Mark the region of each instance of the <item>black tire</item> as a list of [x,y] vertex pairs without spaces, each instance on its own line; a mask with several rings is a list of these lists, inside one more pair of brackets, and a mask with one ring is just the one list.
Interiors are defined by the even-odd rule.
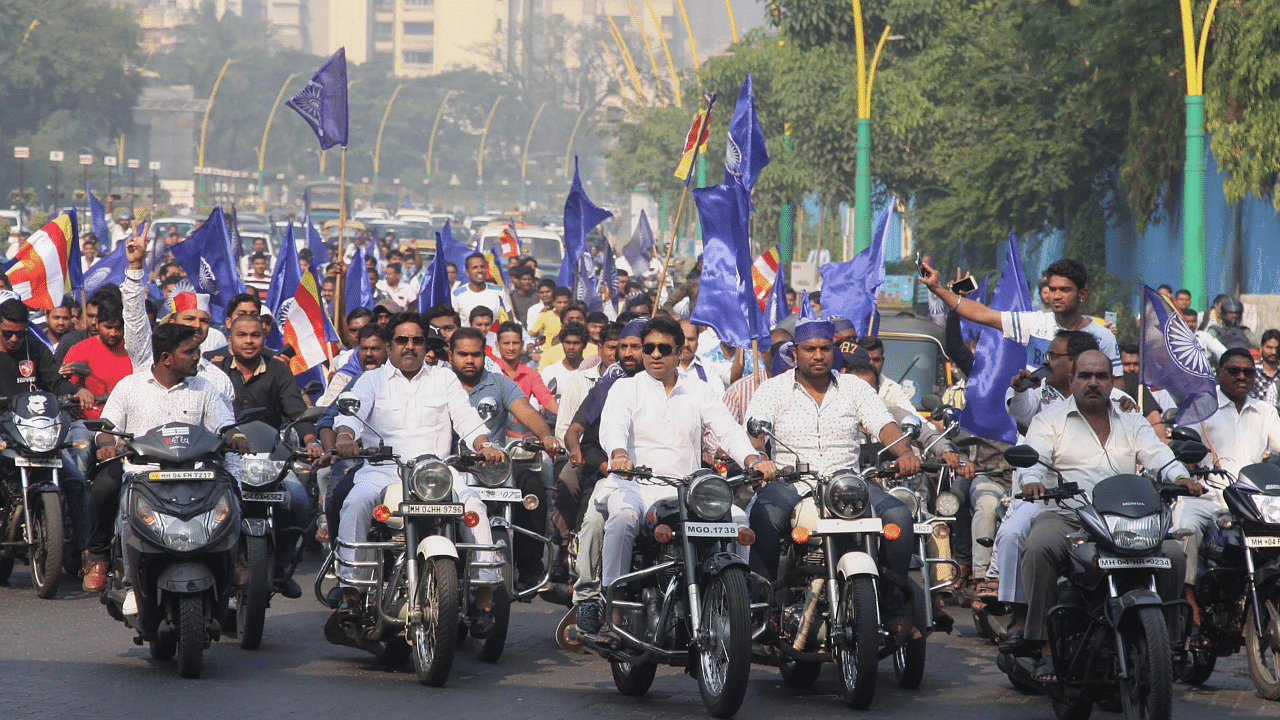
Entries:
[[31,514],[32,526],[29,533],[32,542],[30,552],[32,583],[38,597],[46,600],[56,597],[60,581],[63,557],[64,535],[61,500],[57,492],[40,493],[40,508],[33,507]]
[[731,718],[740,707],[744,698],[749,677],[751,637],[750,602],[746,571],[740,566],[731,566],[708,578],[703,589],[702,626],[707,633],[708,645],[697,654],[697,679],[704,706],[711,716],[717,718]]
[[1209,679],[1215,669],[1217,656],[1208,651],[1187,651],[1187,660],[1177,664],[1174,669],[1178,681],[1190,685],[1201,685]]
[[459,590],[456,562],[449,558],[431,558],[420,564],[417,598],[422,612],[422,623],[409,628],[413,662],[420,684],[436,687],[442,686],[447,680],[453,663],[457,645],[459,620]]
[[[1267,635],[1260,638],[1256,628],[1255,615],[1260,610],[1251,603],[1245,621],[1245,645],[1250,675],[1261,696],[1272,701],[1280,700],[1280,651],[1273,647],[1268,647]],[[1275,623],[1280,622],[1280,617],[1277,613],[1277,599],[1280,595],[1280,586],[1272,585],[1265,592],[1260,589],[1258,596],[1262,605],[1261,614],[1264,628],[1273,628]]]
[[611,668],[615,685],[619,692],[625,696],[634,697],[642,696],[648,692],[655,678],[657,667],[656,663],[648,661],[635,664],[616,661],[611,661]]
[[64,507],[64,536],[62,566],[63,571],[69,576],[74,578],[79,577],[82,566],[82,556],[77,547],[75,532]]
[[178,599],[177,619],[178,623],[177,653],[179,673],[181,677],[190,679],[199,677],[202,669],[202,656],[207,635],[204,616],[204,597],[200,595],[181,595]]
[[504,650],[510,620],[511,598],[505,585],[501,585],[493,588],[492,593],[492,613],[494,624],[493,630],[486,638],[474,640],[474,649],[476,658],[481,661],[492,663],[498,661]]
[[814,661],[801,661],[793,660],[783,657],[778,660],[778,668],[785,683],[793,688],[804,689],[811,687],[817,680],[821,671],[822,663]]
[[850,707],[856,709],[867,709],[873,700],[876,691],[879,656],[879,639],[877,598],[874,580],[870,577],[859,576],[846,579],[841,590],[841,603],[838,611],[844,624],[852,629],[853,644],[848,649],[836,645],[836,653],[842,681],[844,702]]
[[1061,686],[1055,686],[1049,693],[1056,720],[1088,720],[1092,712],[1094,704],[1090,696],[1079,690],[1073,691],[1077,694],[1067,695]]
[[9,558],[0,559],[0,584],[7,584],[12,572],[15,560],[10,556]]
[[899,686],[904,689],[917,689],[922,681],[926,664],[927,642],[926,638],[914,639],[897,648],[893,655],[895,677]]
[[1154,607],[1141,607],[1120,629],[1126,664],[1130,669],[1130,679],[1121,679],[1119,685],[1123,715],[1127,720],[1170,720],[1172,708],[1172,685],[1173,681],[1172,660],[1165,617],[1161,609]]
[[274,556],[270,537],[245,535],[244,539],[247,562],[250,574],[249,584],[244,588],[237,590],[237,599],[238,607],[236,615],[237,636],[240,647],[247,650],[253,650],[259,647],[262,639],[266,612],[271,593]]

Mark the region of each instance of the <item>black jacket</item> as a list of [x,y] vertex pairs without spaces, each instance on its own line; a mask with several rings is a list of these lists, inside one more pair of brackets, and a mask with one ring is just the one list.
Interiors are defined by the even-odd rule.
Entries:
[[0,396],[9,397],[19,393],[42,390],[61,395],[75,393],[78,388],[58,373],[60,366],[49,349],[38,340],[28,336],[14,354],[0,352]]

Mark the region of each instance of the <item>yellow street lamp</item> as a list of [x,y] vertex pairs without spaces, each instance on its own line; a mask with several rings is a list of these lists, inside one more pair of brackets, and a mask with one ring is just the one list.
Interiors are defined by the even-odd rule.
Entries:
[[390,98],[384,112],[380,125],[375,144],[375,148],[373,160],[373,190],[375,194],[379,191],[379,178],[381,147],[383,135],[387,121],[393,105],[398,96],[404,87],[403,83],[397,85]]
[[279,91],[267,118],[258,154],[259,159],[258,172],[258,198],[263,198],[263,177],[265,166],[266,149],[270,130],[272,126],[274,117],[289,84],[297,73],[291,73],[283,83]]
[[[198,166],[203,170],[205,166],[205,153],[207,134],[207,129],[211,112],[221,83],[229,67],[235,60],[229,58],[225,62],[218,74],[210,94],[201,126],[200,140],[198,150]],[[200,178],[200,185],[199,192],[200,196],[204,196],[204,175],[202,171]]]

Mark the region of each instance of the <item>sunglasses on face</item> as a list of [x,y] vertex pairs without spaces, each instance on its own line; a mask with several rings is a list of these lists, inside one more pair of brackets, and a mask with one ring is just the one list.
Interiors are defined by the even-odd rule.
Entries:
[[651,355],[656,351],[663,357],[669,356],[673,354],[675,350],[674,345],[667,343],[644,343],[642,346],[642,352],[647,355]]
[[1256,368],[1250,367],[1230,366],[1232,367],[1223,367],[1222,370],[1233,376],[1238,376],[1243,375],[1246,377],[1256,377]]
[[0,332],[6,339],[19,338],[25,338],[29,334],[27,330],[12,331],[0,330]]
[[393,339],[396,344],[401,345],[425,346],[425,342],[426,338],[423,336],[396,336]]

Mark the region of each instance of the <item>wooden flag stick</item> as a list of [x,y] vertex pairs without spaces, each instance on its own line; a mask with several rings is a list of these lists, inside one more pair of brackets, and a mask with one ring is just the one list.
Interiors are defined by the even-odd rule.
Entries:
[[663,264],[659,275],[658,290],[658,299],[652,304],[651,317],[655,317],[659,306],[665,284],[673,249],[676,240],[684,206],[689,192],[687,184],[683,191],[679,202],[671,237],[668,243]]

